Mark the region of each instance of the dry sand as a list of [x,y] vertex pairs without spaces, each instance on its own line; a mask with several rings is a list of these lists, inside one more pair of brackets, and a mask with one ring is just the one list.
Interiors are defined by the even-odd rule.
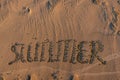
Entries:
[[[120,37],[120,0],[0,0],[0,80],[120,80],[120,41],[119,43]],[[50,57],[56,58],[57,53],[60,53],[59,61],[49,60]],[[79,51],[82,47],[83,53],[83,59],[81,59],[80,55],[78,56]],[[101,43],[101,44],[94,47],[93,43],[97,41]],[[70,62],[73,51],[75,53],[72,58],[74,62]],[[79,61],[86,60],[87,58],[88,62],[82,63]],[[92,52],[96,52],[97,56],[94,55],[92,56]],[[91,55],[92,57],[96,57],[95,58],[92,63]],[[81,41],[85,45],[79,45]],[[23,55],[20,54],[20,50],[21,52]],[[87,52],[85,53],[85,49]]]

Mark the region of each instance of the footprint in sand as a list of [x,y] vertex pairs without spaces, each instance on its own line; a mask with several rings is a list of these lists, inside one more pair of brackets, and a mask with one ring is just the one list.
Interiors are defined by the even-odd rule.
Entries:
[[19,13],[19,15],[22,15],[23,16],[28,14],[31,13],[31,9],[28,7],[24,7],[24,5]]

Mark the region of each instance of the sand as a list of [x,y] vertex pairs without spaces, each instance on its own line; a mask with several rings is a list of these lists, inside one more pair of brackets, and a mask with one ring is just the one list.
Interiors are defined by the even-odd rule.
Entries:
[[0,0],[0,80],[120,80],[120,34],[120,0]]

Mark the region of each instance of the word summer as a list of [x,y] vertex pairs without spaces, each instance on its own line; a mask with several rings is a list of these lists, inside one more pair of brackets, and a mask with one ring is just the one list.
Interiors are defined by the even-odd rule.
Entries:
[[53,63],[58,62],[66,62],[74,64],[78,63],[85,64],[91,64],[96,60],[103,64],[106,64],[106,60],[105,62],[100,55],[97,53],[103,52],[104,48],[104,46],[101,41],[98,40],[94,41],[77,41],[73,39],[69,39],[71,40],[60,40],[56,42],[57,41],[53,41],[45,40],[42,42],[41,43],[37,42],[33,44],[33,43],[26,45],[25,44],[16,42],[16,43],[11,46],[11,50],[14,55],[15,55],[15,60],[14,58],[11,62],[7,63],[10,65],[19,61],[21,61],[22,63],[31,62],[29,63],[34,62],[45,62],[50,63],[55,62]]

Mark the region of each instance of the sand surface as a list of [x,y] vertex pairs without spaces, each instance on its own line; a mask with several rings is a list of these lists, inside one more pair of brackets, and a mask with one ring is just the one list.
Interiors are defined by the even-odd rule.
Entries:
[[0,0],[0,80],[120,80],[120,22],[120,0]]

